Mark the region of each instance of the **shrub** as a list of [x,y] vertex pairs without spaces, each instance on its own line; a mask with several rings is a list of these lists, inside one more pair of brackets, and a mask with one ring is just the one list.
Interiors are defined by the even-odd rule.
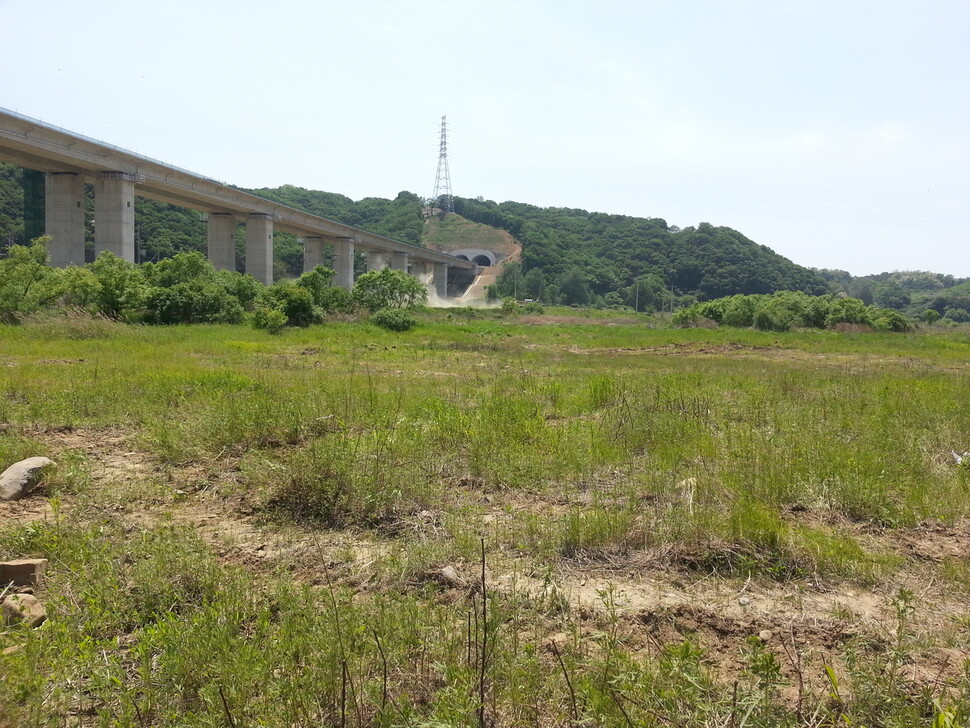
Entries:
[[287,323],[287,318],[284,312],[279,308],[272,306],[266,306],[258,305],[255,309],[252,319],[252,323],[255,328],[265,330],[272,334],[279,334]]
[[418,279],[401,270],[387,268],[380,271],[371,271],[360,276],[355,283],[352,294],[354,302],[372,312],[387,308],[409,308],[424,303],[427,299],[427,289]]
[[19,315],[33,312],[57,296],[56,282],[57,278],[52,269],[47,266],[46,238],[38,238],[29,246],[11,245],[7,252],[7,257],[0,261],[0,321],[9,323],[17,321]]
[[303,287],[288,283],[278,283],[265,289],[259,297],[257,303],[257,307],[274,308],[281,310],[286,315],[287,325],[305,327],[322,320],[321,312],[315,305],[310,291]]
[[869,326],[873,326],[870,310],[861,300],[853,298],[842,298],[834,301],[831,306],[825,322],[826,327],[831,328],[839,324],[859,324]]
[[401,309],[382,309],[371,315],[371,321],[375,324],[390,331],[406,331],[411,329],[417,325],[417,320]]
[[311,270],[302,274],[295,284],[296,285],[307,290],[311,295],[315,305],[322,307],[328,291],[331,287],[332,280],[335,274],[333,269],[318,265]]
[[912,326],[910,322],[903,314],[898,311],[890,309],[879,309],[874,318],[874,325],[877,330],[882,331],[888,331],[902,333],[912,330]]
[[192,323],[237,323],[242,320],[243,310],[238,300],[217,283],[200,279],[179,283],[169,287],[154,287],[149,289],[145,299],[146,314],[145,319],[148,323],[169,324]]
[[356,309],[352,296],[351,291],[338,287],[330,287],[325,289],[321,292],[320,299],[317,304],[322,311],[329,313],[351,313]]
[[99,282],[97,305],[100,313],[113,318],[129,318],[141,312],[147,290],[145,279],[141,269],[133,263],[128,262],[105,250],[88,266]]
[[258,294],[264,289],[264,285],[251,275],[227,270],[215,271],[215,279],[228,293],[236,298],[244,309],[253,310]]

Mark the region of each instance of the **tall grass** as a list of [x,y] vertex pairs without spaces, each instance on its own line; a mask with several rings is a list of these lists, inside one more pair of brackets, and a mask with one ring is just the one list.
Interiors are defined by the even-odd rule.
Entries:
[[[667,568],[695,574],[786,581],[813,575],[882,585],[906,558],[861,536],[966,519],[970,505],[967,470],[953,465],[949,451],[970,449],[969,341],[961,332],[898,336],[661,330],[636,324],[528,326],[512,321],[453,317],[399,335],[351,322],[273,336],[237,327],[132,328],[100,321],[73,336],[73,323],[55,322],[0,330],[0,467],[32,454],[56,454],[59,464],[48,493],[71,502],[77,513],[27,525],[0,524],[0,559],[35,555],[50,558],[49,624],[39,631],[11,628],[0,633],[0,647],[26,645],[1,659],[0,716],[28,725],[63,725],[67,715],[91,725],[690,725],[909,725],[951,712],[954,726],[967,719],[968,680],[919,691],[900,678],[900,654],[918,651],[902,609],[896,651],[860,644],[835,674],[846,684],[810,683],[793,712],[772,653],[755,642],[739,642],[735,680],[718,673],[696,639],[647,647],[604,592],[602,610],[581,613],[559,599],[491,585],[495,573],[513,563],[534,575],[589,566],[627,568],[643,551]],[[263,523],[292,524],[311,538],[328,529],[396,539],[373,568],[375,588],[368,592],[330,572],[332,553],[311,558],[325,578],[308,587],[268,568],[256,575],[221,562],[200,539],[171,524],[149,527],[103,515],[116,503],[132,509],[144,492],[95,481],[82,452],[57,450],[56,430],[77,428],[97,451],[99,432],[124,433],[127,445],[161,471],[210,467],[217,477],[195,507],[243,497]],[[483,587],[475,576],[466,591],[445,590],[425,575],[447,562],[488,576]],[[966,565],[952,558],[934,572],[951,589],[965,589]]]

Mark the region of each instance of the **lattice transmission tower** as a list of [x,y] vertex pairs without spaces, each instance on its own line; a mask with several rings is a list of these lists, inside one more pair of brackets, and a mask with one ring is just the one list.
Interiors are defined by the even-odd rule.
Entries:
[[447,157],[446,114],[441,117],[441,130],[440,135],[439,158],[433,195],[429,204],[429,212],[433,214],[436,207],[442,215],[454,211],[454,205]]

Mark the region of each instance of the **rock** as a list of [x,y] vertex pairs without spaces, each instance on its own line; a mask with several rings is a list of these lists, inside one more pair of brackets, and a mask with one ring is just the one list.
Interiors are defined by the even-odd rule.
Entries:
[[451,588],[462,589],[467,588],[468,582],[460,576],[454,566],[448,565],[439,570],[434,573],[434,578],[441,583]]
[[54,463],[47,457],[32,457],[13,464],[0,474],[0,500],[17,500],[23,497],[38,484],[42,474],[42,469]]
[[773,637],[773,633],[769,630],[761,630],[758,635],[761,642],[766,643],[770,641]]
[[12,624],[22,622],[31,627],[39,627],[46,619],[46,611],[42,603],[34,595],[24,594],[10,594],[0,604],[0,611],[8,622]]
[[751,602],[750,598],[742,596],[738,600],[738,604],[742,606],[746,606]]
[[48,561],[44,559],[23,559],[0,563],[0,588],[11,584],[15,586],[29,586],[40,585],[43,581]]

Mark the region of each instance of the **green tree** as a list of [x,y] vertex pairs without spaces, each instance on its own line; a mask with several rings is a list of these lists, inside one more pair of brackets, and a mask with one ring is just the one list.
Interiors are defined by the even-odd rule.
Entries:
[[0,261],[0,321],[7,323],[16,322],[21,315],[32,313],[58,296],[60,290],[57,286],[57,277],[47,263],[48,262],[46,243],[50,239],[43,237],[34,240],[29,246],[13,245],[9,247],[5,258]]
[[573,267],[561,276],[558,281],[558,285],[562,302],[566,305],[583,305],[589,302],[590,298],[590,289],[587,281],[582,271],[577,267]]
[[97,279],[99,285],[96,302],[99,312],[107,316],[117,318],[130,318],[141,312],[148,288],[142,271],[139,266],[128,262],[107,251],[103,251],[88,267]]
[[418,279],[401,270],[386,268],[380,271],[371,271],[360,276],[357,280],[352,292],[352,297],[355,303],[373,313],[381,309],[390,308],[410,308],[424,303],[427,299],[427,289]]

